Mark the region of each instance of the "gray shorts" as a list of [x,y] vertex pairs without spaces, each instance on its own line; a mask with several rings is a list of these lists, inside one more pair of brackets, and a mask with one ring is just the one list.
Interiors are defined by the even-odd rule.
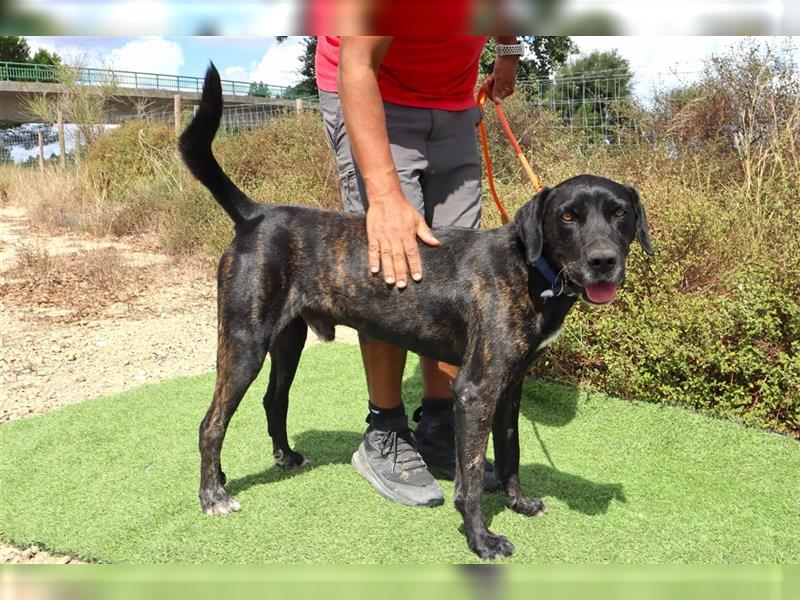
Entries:
[[[408,107],[384,102],[390,148],[404,194],[431,227],[454,226],[479,228],[481,213],[481,163],[475,128],[481,117],[478,107],[462,111],[449,111]],[[338,94],[320,90],[320,109],[329,143],[335,153],[343,204],[346,211],[365,213],[368,206],[363,181],[352,156],[348,136],[344,125]]]

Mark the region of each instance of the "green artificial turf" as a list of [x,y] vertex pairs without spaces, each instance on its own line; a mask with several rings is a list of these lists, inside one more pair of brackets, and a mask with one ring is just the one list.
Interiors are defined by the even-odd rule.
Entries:
[[[114,562],[214,562],[218,563],[307,562],[464,562],[478,560],[467,550],[459,513],[452,507],[453,483],[443,482],[446,505],[433,509],[403,507],[382,499],[349,465],[365,426],[366,391],[357,347],[333,344],[312,347],[304,353],[291,396],[288,431],[293,445],[314,462],[307,470],[288,474],[273,466],[261,402],[268,366],[243,401],[229,428],[222,456],[230,490],[242,504],[242,511],[226,518],[204,516],[197,501],[198,469],[197,428],[210,400],[214,378],[211,374],[137,388],[126,393],[86,402],[0,427],[0,538],[19,546],[34,544],[82,558]],[[546,383],[530,382],[525,388],[520,426],[521,480],[528,493],[542,497],[551,509],[545,517],[528,518],[505,509],[503,494],[484,496],[484,509],[492,530],[507,535],[518,549],[511,561],[542,563],[761,562],[800,562],[800,445],[794,440],[670,407],[628,402]],[[409,415],[421,393],[417,360],[409,359],[404,390]]]

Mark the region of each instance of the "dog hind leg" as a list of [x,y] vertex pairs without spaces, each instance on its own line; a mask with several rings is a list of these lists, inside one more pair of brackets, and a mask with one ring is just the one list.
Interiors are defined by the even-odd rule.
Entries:
[[288,408],[289,392],[307,336],[308,327],[302,318],[295,318],[277,336],[269,351],[271,358],[269,384],[263,400],[263,404],[267,419],[268,431],[273,443],[273,456],[276,465],[285,469],[301,468],[310,463],[301,454],[292,450],[288,442],[286,426]]
[[201,506],[205,513],[223,516],[239,510],[241,505],[224,489],[224,475],[221,470],[220,453],[228,425],[246,391],[261,369],[266,353],[266,340],[269,336],[248,326],[240,325],[230,329],[220,327],[217,357],[217,378],[212,402],[199,428],[199,443],[201,458],[201,479],[199,493]]

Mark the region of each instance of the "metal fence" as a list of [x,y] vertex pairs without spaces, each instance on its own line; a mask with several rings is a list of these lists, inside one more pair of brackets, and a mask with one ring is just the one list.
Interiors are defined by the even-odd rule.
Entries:
[[[41,153],[44,161],[54,162],[58,160],[61,155],[57,126],[39,123],[29,123],[13,128],[0,130],[0,163],[12,163],[26,165],[37,165],[40,157],[39,136],[41,134],[43,144]],[[79,143],[80,137],[77,126],[68,123],[64,128],[64,142],[65,150],[68,155],[74,150]]]
[[[620,147],[648,142],[649,126],[644,120],[650,115],[647,95],[652,92],[654,87],[662,90],[685,85],[696,77],[698,71],[637,74],[633,76],[628,72],[604,71],[578,75],[518,81],[516,96],[521,97],[532,107],[546,112],[554,117],[554,121],[581,135],[591,143]],[[223,110],[222,129],[236,131],[263,127],[275,119],[299,110],[318,111],[318,103],[310,100],[280,100],[271,102],[265,99],[261,104],[250,104],[227,102]],[[36,144],[36,129],[47,126],[31,124],[0,133],[0,161],[13,160],[17,162],[28,160]],[[148,121],[175,124],[175,115],[172,109],[148,110],[144,107],[139,113],[114,119],[113,124],[130,121]],[[183,98],[181,121],[186,124],[196,107],[197,101]],[[202,81],[196,78],[185,78],[194,80],[193,86],[202,86]],[[47,143],[46,153],[58,150]],[[155,84],[166,85],[169,81],[159,79]]]
[[[202,92],[203,78],[197,77],[117,70],[5,62],[0,62],[0,81],[10,81],[52,83],[62,82],[66,79],[85,85],[98,85],[140,89],[153,89],[174,92]],[[246,82],[231,80],[221,80],[223,93],[227,95],[249,96],[275,98],[285,98],[291,96],[289,87],[255,82]]]
[[[37,165],[39,160],[39,134],[42,134],[43,152],[43,161],[56,161],[60,156],[57,127],[53,125],[41,123],[28,123],[7,129],[0,129],[0,163],[11,163],[29,165]],[[233,132],[263,127],[272,121],[300,111],[318,111],[318,103],[305,100],[297,100],[290,103],[274,104],[240,105],[230,104],[225,106],[223,110],[221,128],[229,132]],[[175,112],[171,109],[144,111],[137,114],[110,118],[107,124],[97,127],[110,130],[125,122],[150,122],[161,123],[173,126],[175,122]],[[73,124],[65,124],[65,150],[68,156],[82,142],[78,127]],[[184,125],[188,122],[198,105],[184,102],[181,118]]]
[[630,109],[634,107],[634,99],[632,85],[633,79],[629,72],[609,71],[574,76],[558,77],[519,81],[518,88],[529,104],[537,108],[550,110],[574,131],[579,130],[607,138],[611,132],[623,125],[630,126]]
[[676,88],[683,87],[697,80],[700,70],[687,68],[666,72],[652,71],[642,67],[634,74],[627,70],[615,70],[597,71],[581,74],[517,81],[517,93],[522,95],[530,106],[550,113],[574,133],[582,134],[589,140],[609,145],[634,144],[646,140],[655,97]]
[[[223,109],[221,126],[223,130],[235,131],[263,127],[272,120],[295,113],[299,110],[308,111],[318,111],[318,103],[310,100],[297,99],[289,103],[237,104],[226,104]],[[173,124],[175,119],[174,111],[170,109],[163,109],[150,111],[146,110],[134,115],[118,116],[114,121],[118,123],[134,121],[146,121]],[[198,102],[184,102],[182,119],[184,123],[196,109]]]

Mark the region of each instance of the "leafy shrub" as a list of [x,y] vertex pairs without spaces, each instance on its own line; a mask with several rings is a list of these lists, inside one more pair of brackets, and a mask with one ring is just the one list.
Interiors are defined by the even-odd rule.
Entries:
[[135,122],[125,123],[94,140],[87,150],[83,165],[86,178],[95,191],[104,195],[111,201],[128,199],[125,189],[133,181],[140,179],[152,179],[161,174],[158,159],[166,155],[174,159],[175,145],[174,130],[165,124],[145,121]]
[[303,204],[338,210],[341,206],[338,190],[338,176],[319,115],[311,110],[297,114],[292,112],[270,122],[264,127],[243,132],[239,134],[221,136],[215,148],[219,160],[225,170],[237,184],[255,199],[262,202],[280,204]]
[[[565,334],[535,371],[540,375],[589,385],[621,396],[686,406],[800,436],[800,260],[800,198],[797,191],[800,180],[800,100],[783,92],[797,87],[800,73],[770,53],[750,48],[749,52],[715,58],[700,81],[671,95],[713,100],[714,115],[692,112],[699,118],[687,129],[686,110],[670,115],[656,114],[651,138],[659,143],[630,152],[616,151],[566,161],[570,168],[593,165],[591,171],[638,186],[649,214],[656,256],[650,260],[634,249],[630,257],[628,283],[614,306],[598,310],[583,304],[568,317]],[[759,98],[767,98],[771,120],[763,116]]]
[[[128,122],[99,138],[89,147],[83,167],[84,193],[97,198],[106,209],[104,222],[107,234],[118,235],[154,232],[167,250],[178,253],[195,252],[215,255],[231,240],[232,231],[228,218],[199,183],[190,176],[178,159],[173,128],[164,124],[148,122]],[[279,204],[305,204],[333,209],[340,207],[336,172],[318,115],[309,112],[298,114],[291,112],[261,128],[232,134],[223,132],[215,143],[215,153],[220,163],[241,188],[258,201]]]

